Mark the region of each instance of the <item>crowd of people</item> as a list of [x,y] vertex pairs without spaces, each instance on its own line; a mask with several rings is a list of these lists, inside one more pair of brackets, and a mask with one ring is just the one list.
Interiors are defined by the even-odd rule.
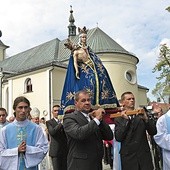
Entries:
[[[0,170],[103,170],[103,163],[110,164],[110,168],[114,170],[170,170],[170,109],[167,113],[163,114],[161,107],[153,108],[151,115],[145,108],[142,113],[128,114],[135,109],[135,97],[133,93],[128,91],[122,94],[120,101],[118,101],[108,74],[100,59],[96,56],[86,44],[86,38],[87,31],[85,27],[80,30],[80,40],[77,45],[71,44],[67,44],[72,51],[68,67],[65,83],[61,100],[61,105],[54,105],[52,108],[52,119],[46,121],[45,118],[40,118],[40,111],[36,107],[31,109],[30,102],[26,97],[20,96],[15,99],[13,104],[14,116],[7,118],[8,114],[5,108],[0,108]],[[120,116],[108,122],[105,118],[108,112],[121,106]],[[60,110],[64,113],[64,117],[59,117]]]
[[[28,99],[21,96],[15,99],[13,106],[15,118],[13,121],[7,120],[8,115],[5,108],[0,108],[0,169],[5,170],[23,170],[23,167],[29,170],[93,170],[102,170],[102,161],[106,164],[110,164],[110,169],[117,170],[129,170],[133,169],[138,170],[167,170],[170,168],[169,157],[170,110],[165,115],[160,107],[153,108],[152,112],[148,115],[147,111],[141,114],[128,115],[128,111],[135,109],[135,98],[132,92],[126,92],[122,94],[120,102],[123,108],[120,117],[114,119],[114,126],[108,124],[103,120],[105,112],[103,108],[92,110],[92,106],[89,92],[82,90],[75,93],[75,111],[64,115],[63,119],[59,118],[58,114],[60,109],[60,105],[54,105],[52,109],[53,118],[49,120],[41,122],[39,108],[34,108],[30,109],[30,103]],[[116,152],[116,143],[119,144],[118,152]]]

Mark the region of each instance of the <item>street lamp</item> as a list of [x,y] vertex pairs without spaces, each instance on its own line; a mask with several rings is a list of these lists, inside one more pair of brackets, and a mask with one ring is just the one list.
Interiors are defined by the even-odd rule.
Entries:
[[3,70],[0,66],[0,107],[2,107],[2,83],[3,75],[3,71],[1,70]]
[[3,79],[5,75],[14,74],[18,74],[15,72],[5,71],[4,72],[2,67],[1,66],[0,69],[0,107],[2,107],[2,89]]

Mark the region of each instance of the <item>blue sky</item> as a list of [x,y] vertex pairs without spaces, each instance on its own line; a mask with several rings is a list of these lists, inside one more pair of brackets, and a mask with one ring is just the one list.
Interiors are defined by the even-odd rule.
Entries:
[[1,0],[0,21],[0,29],[2,33],[1,41],[10,46],[7,50],[7,55],[11,56],[55,38],[64,39],[68,36],[68,31],[67,27],[69,23],[68,21],[69,17],[70,5],[73,7],[73,13],[75,20],[75,24],[77,27],[81,27],[85,26],[90,29],[97,26],[128,51],[134,53],[139,58],[139,62],[137,66],[138,84],[142,85],[149,88],[148,96],[153,100],[156,99],[150,94],[157,81],[155,72],[153,75],[152,70],[156,63],[159,53],[160,44],[167,43],[170,47],[170,13],[165,10],[166,7],[170,6],[170,2],[165,0],[109,0],[53,0],[18,0],[14,2],[13,0],[7,0],[3,1]]

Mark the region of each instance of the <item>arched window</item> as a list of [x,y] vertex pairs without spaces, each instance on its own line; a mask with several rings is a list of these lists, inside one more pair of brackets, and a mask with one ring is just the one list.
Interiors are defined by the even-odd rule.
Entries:
[[28,77],[25,81],[25,93],[32,92],[32,85],[30,77],[29,79]]

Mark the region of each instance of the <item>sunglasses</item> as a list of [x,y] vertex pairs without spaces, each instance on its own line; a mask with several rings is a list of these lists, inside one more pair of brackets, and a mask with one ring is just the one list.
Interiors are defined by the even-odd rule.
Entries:
[[54,112],[60,111],[58,110],[54,110]]

